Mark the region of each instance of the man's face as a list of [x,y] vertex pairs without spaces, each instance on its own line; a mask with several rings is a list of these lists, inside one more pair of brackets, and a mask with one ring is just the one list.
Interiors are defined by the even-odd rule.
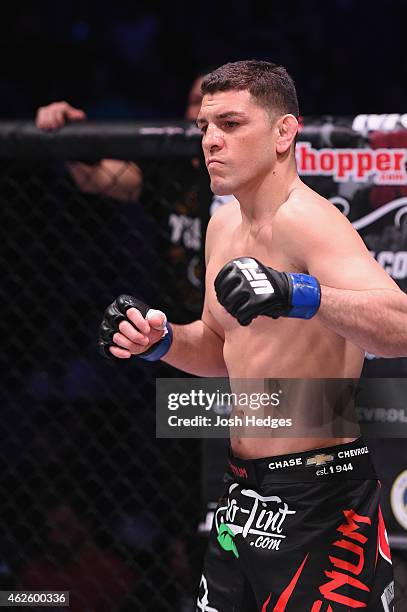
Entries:
[[241,189],[255,189],[272,169],[276,160],[275,135],[275,123],[265,109],[259,105],[247,90],[233,90],[204,95],[196,123],[203,133],[202,144],[206,163],[211,181],[211,189],[216,195],[238,194]]
[[185,114],[185,119],[191,121],[195,121],[198,115],[201,105],[202,99],[201,86],[203,78],[202,76],[199,76],[194,82],[189,93],[188,98],[187,106]]

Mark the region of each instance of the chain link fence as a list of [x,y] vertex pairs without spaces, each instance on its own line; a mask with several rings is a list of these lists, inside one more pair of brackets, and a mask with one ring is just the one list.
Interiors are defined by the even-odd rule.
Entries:
[[[175,126],[105,125],[69,126],[57,134],[41,134],[30,124],[13,123],[0,125],[1,266],[3,283],[1,381],[3,416],[1,423],[0,589],[43,590],[50,587],[70,591],[72,612],[101,612],[168,611],[190,612],[194,607],[206,538],[197,527],[204,522],[201,485],[202,447],[197,440],[155,440],[155,377],[178,375],[172,368],[135,359],[118,363],[103,360],[96,352],[97,331],[105,307],[120,293],[134,294],[150,304],[164,309],[173,322],[188,322],[199,316],[202,290],[201,247],[211,201],[205,173],[200,170],[199,139],[195,130],[183,124]],[[404,552],[397,552],[396,563],[398,611],[403,609],[407,595]],[[217,480],[216,465],[211,469],[211,480]]]
[[[2,203],[2,263],[3,291],[1,392],[3,405],[0,488],[2,493],[0,567],[3,588],[42,590],[48,587],[70,591],[72,611],[192,610],[205,539],[196,536],[200,513],[200,446],[194,440],[155,440],[155,377],[175,375],[165,364],[147,364],[140,360],[122,363],[104,361],[96,352],[97,329],[105,308],[120,293],[135,294],[149,303],[165,308],[173,320],[188,321],[200,314],[200,270],[199,161],[191,161],[199,147],[197,139],[177,147],[177,136],[149,136],[144,150],[142,134],[135,147],[131,132],[114,141],[108,157],[115,153],[122,159],[134,154],[143,168],[143,194],[140,199],[139,170],[131,161],[100,162],[100,156],[107,153],[93,133],[74,137],[75,127],[55,136],[24,132],[24,126],[15,125],[3,130],[0,196]],[[175,213],[174,226],[180,235],[177,243],[168,240],[168,215]],[[179,287],[180,268],[190,266],[191,280]],[[67,161],[73,152],[80,163]]]

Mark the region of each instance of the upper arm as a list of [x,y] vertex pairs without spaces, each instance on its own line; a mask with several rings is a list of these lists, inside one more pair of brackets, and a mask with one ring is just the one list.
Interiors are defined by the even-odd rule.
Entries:
[[300,238],[294,248],[308,273],[316,277],[322,285],[340,289],[360,290],[381,289],[387,289],[398,290],[398,286],[376,261],[369,252],[360,236],[348,220],[334,205],[318,196],[311,196],[310,201],[297,202],[291,211],[292,223],[297,226],[295,231]]
[[208,307],[207,300],[207,296],[205,295],[203,310],[201,318],[202,322],[224,342],[225,337],[224,330],[219,324],[213,316],[210,311]]
[[225,231],[226,225],[232,225],[239,205],[238,200],[234,199],[220,206],[219,206],[209,220],[206,233],[205,252],[205,265],[207,266],[215,240],[219,240],[219,235]]
[[[209,221],[206,234],[205,251],[205,263],[207,267],[215,241],[219,240],[219,236],[224,230],[226,223],[230,222],[231,217],[235,212],[238,205],[237,200],[232,200],[232,201],[222,205],[215,212]],[[217,336],[224,340],[224,331],[211,313],[208,304],[208,293],[206,287],[203,310],[201,319]]]

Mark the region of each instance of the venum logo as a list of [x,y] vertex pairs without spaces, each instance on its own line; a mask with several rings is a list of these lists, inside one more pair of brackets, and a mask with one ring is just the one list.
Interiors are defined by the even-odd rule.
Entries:
[[[365,552],[364,547],[368,540],[369,530],[371,523],[370,517],[359,515],[353,510],[343,510],[345,521],[337,527],[340,537],[331,543],[332,549],[327,559],[331,567],[323,571],[328,580],[321,584],[318,589],[321,597],[310,604],[309,612],[334,612],[333,606],[337,605],[347,610],[364,608],[368,610],[367,601],[370,596],[371,588],[362,581],[363,571],[365,564]],[[307,554],[283,591],[280,595],[271,592],[263,604],[261,612],[283,612],[294,592],[310,554]],[[379,551],[390,564],[388,544],[383,521],[379,510],[379,538],[383,541],[384,556],[379,543]],[[386,588],[382,596],[383,609],[389,612],[393,609],[388,605],[392,602],[394,593],[393,586],[391,582]],[[278,597],[278,599],[272,611],[270,607]],[[346,594],[342,588],[346,586]],[[368,534],[364,535],[363,530]]]
[[229,460],[229,465],[234,475],[239,478],[243,478],[248,479],[248,476],[246,468],[234,465]]
[[258,264],[254,259],[248,258],[236,259],[234,262],[248,281],[255,294],[259,295],[264,294],[274,294],[274,289],[264,273],[259,271]]
[[249,542],[249,546],[270,550],[279,550],[280,544],[287,537],[283,532],[283,525],[287,517],[297,512],[289,509],[287,503],[277,496],[262,496],[250,489],[241,489],[240,493],[248,502],[248,507],[242,507],[231,493],[240,486],[235,483],[230,486],[226,506],[219,507],[215,515],[215,523],[218,534],[218,543],[225,551],[230,551],[238,558],[239,554],[235,540],[235,535],[240,535]]

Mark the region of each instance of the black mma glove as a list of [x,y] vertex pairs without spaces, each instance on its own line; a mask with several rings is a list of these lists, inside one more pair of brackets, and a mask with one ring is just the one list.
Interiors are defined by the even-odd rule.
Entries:
[[[139,311],[145,319],[151,308],[143,302],[132,296],[128,295],[120,295],[106,310],[101,324],[98,345],[100,353],[105,357],[111,359],[115,359],[114,355],[109,351],[109,347],[116,346],[113,341],[114,334],[119,331],[119,324],[123,321],[128,320],[126,316],[127,310],[133,307]],[[157,342],[142,353],[136,356],[149,361],[157,361],[167,353],[172,343],[172,330],[170,325],[167,321],[165,329],[165,335]]]
[[240,257],[229,262],[219,272],[215,280],[215,290],[219,303],[244,326],[249,325],[253,319],[260,315],[264,315],[276,319],[281,316],[309,319],[317,312],[320,304],[320,285],[316,278],[307,274],[279,272],[264,265],[254,258],[248,257]]

